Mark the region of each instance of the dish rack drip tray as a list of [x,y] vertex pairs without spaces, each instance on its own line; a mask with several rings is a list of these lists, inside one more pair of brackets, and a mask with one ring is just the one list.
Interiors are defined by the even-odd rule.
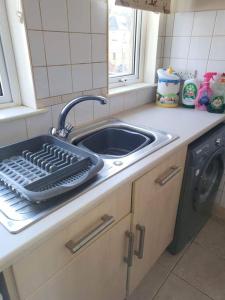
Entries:
[[77,147],[67,143],[55,137],[47,135],[43,135],[26,141],[0,148],[0,183],[23,199],[38,203],[60,195],[78,187],[95,176],[103,166],[103,161],[97,156]]

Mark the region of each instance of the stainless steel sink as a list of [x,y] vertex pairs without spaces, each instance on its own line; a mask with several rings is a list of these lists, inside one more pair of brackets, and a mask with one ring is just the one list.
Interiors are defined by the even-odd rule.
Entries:
[[[41,204],[36,204],[18,197],[15,202],[11,202],[9,193],[5,197],[1,197],[0,202],[1,207],[5,209],[3,214],[0,210],[0,221],[10,232],[15,233],[20,231],[26,227],[39,220],[65,204],[75,199],[89,190],[143,158],[154,152],[178,138],[177,136],[156,130],[139,128],[122,122],[117,120],[111,120],[106,122],[102,122],[81,130],[75,130],[71,134],[70,142],[81,147],[85,147],[91,151],[98,154],[103,158],[104,166],[102,170],[91,181],[68,193],[45,202]],[[0,189],[5,187],[0,185]]]
[[99,172],[97,181],[99,182],[103,181],[112,176],[143,158],[156,151],[178,138],[178,136],[168,133],[153,129],[146,129],[138,127],[113,119],[114,120],[100,122],[85,128],[86,129],[75,130],[70,136],[70,142],[78,147],[82,147],[89,151],[98,155],[104,160],[104,168]]
[[73,141],[73,144],[75,144],[79,147],[87,149],[103,157],[108,158],[116,158],[125,156],[135,152],[154,142],[156,138],[152,133],[146,133],[134,128],[130,128],[130,126],[121,124],[120,126],[110,125],[106,127],[98,129],[94,132],[92,132]]

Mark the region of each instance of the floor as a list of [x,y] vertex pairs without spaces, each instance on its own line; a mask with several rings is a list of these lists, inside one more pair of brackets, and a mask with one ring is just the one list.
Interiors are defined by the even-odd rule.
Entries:
[[173,256],[166,252],[162,256],[150,272],[144,279],[141,284],[127,300],[214,300],[225,300],[225,222],[215,217],[209,220],[209,221],[199,234],[196,239],[185,248],[183,252],[175,256]]

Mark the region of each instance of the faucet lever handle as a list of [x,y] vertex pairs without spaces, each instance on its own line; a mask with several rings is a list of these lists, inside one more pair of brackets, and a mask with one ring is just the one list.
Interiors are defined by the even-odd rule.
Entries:
[[69,123],[68,123],[66,124],[65,125],[65,129],[64,129],[66,132],[68,136],[71,132],[73,128],[73,125]]

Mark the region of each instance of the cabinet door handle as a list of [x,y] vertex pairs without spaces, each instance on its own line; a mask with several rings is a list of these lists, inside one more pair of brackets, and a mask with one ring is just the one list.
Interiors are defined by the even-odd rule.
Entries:
[[131,267],[133,264],[133,260],[134,244],[134,233],[130,231],[126,231],[126,233],[125,234],[129,241],[128,248],[128,256],[126,257],[124,257],[124,261],[127,263],[128,267]]
[[161,176],[154,181],[161,186],[163,186],[179,173],[182,169],[181,167],[173,166],[171,167]]
[[115,222],[115,220],[113,216],[105,215],[102,217],[101,218],[101,222],[95,228],[91,230],[86,234],[78,240],[76,241],[71,240],[66,243],[65,245],[71,252],[73,254],[77,252],[79,250],[94,238],[103,231],[114,222]]
[[144,247],[145,237],[145,233],[146,231],[145,226],[144,226],[137,224],[136,226],[136,230],[139,231],[140,231],[139,247],[138,251],[135,250],[134,254],[140,259],[142,259],[144,255]]

